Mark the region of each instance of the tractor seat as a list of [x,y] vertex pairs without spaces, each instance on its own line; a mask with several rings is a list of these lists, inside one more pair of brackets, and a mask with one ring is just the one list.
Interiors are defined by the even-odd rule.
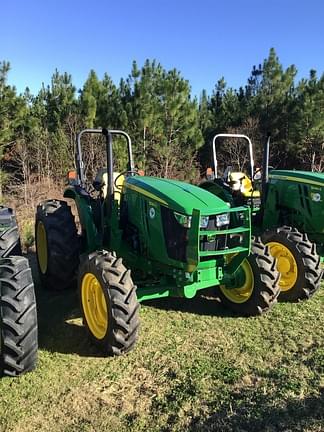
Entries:
[[250,179],[245,173],[241,172],[231,172],[228,177],[228,182],[233,190],[236,191],[240,191],[243,195],[244,197],[249,198],[253,197],[254,198],[260,198],[260,192],[256,190],[253,190],[252,183]]
[[[101,168],[98,172],[94,181],[94,185],[99,185],[102,191],[104,199],[107,195],[108,185],[108,176],[107,171],[105,168]],[[125,176],[120,174],[119,172],[113,172],[114,186],[115,199],[119,202],[120,200],[120,196],[122,188],[123,185],[125,180]],[[115,185],[115,181],[118,176],[120,176],[118,179],[116,184]]]

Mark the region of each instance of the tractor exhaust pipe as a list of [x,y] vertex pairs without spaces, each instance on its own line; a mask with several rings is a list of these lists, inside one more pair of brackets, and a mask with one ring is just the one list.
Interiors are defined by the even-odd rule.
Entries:
[[110,211],[114,195],[114,187],[113,166],[113,158],[112,139],[112,135],[111,133],[108,129],[104,128],[102,129],[102,133],[106,138],[106,145],[107,161],[107,165],[108,187],[107,191],[108,205],[108,211]]
[[270,141],[271,135],[269,132],[267,135],[267,139],[265,144],[263,153],[262,172],[262,203],[264,204],[266,199],[267,187],[267,185],[269,181],[269,157]]

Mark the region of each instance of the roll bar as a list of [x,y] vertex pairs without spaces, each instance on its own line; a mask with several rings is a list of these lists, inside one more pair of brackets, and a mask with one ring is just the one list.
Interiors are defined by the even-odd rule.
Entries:
[[218,171],[218,164],[216,154],[216,140],[220,138],[235,138],[239,139],[240,138],[245,139],[248,143],[249,151],[250,155],[251,179],[253,179],[254,175],[254,166],[253,147],[250,138],[245,135],[239,134],[228,134],[224,133],[222,134],[218,134],[214,136],[212,144],[213,148],[213,158],[214,166],[215,178],[219,177],[218,176],[217,169]]
[[118,135],[122,136],[127,140],[128,160],[128,165],[127,169],[130,171],[134,171],[134,165],[132,151],[132,145],[130,136],[125,132],[121,130],[110,130],[106,128],[98,129],[92,129],[88,128],[81,131],[77,136],[76,154],[75,157],[78,176],[80,180],[81,185],[84,186],[85,184],[84,169],[84,165],[82,155],[81,139],[83,135],[88,134],[101,134],[105,136],[106,140],[107,164],[107,171],[109,182],[109,188],[112,187],[113,189],[113,163],[112,140],[112,135]]

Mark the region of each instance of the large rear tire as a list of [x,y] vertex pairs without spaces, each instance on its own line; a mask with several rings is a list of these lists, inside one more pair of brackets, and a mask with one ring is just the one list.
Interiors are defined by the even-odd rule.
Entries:
[[130,272],[123,264],[121,258],[117,258],[115,254],[105,251],[91,253],[80,266],[78,281],[82,313],[84,323],[93,342],[107,355],[120,355],[126,353],[131,350],[134,346],[138,337],[139,323],[139,304],[136,295],[136,287],[131,278]]
[[0,258],[3,257],[3,258],[7,257],[11,255],[22,255],[20,239],[18,227],[15,215],[12,209],[6,207],[0,206]]
[[16,376],[34,369],[36,365],[38,344],[37,337],[37,315],[34,288],[30,267],[26,258],[15,256],[10,258],[0,259],[0,327],[1,337],[0,360],[0,376]]
[[79,240],[75,223],[71,210],[65,201],[53,200],[47,200],[37,206],[35,230],[37,260],[40,277],[43,285],[52,290],[64,290],[71,286],[76,277],[79,260]]
[[276,258],[277,264],[277,268],[280,274],[279,285],[281,291],[279,297],[280,301],[296,302],[302,300],[310,298],[320,287],[322,272],[320,258],[316,250],[316,245],[309,240],[307,234],[299,232],[297,229],[288,226],[284,226],[274,230],[270,230],[263,233],[262,238],[264,243],[268,245],[271,253]]
[[279,275],[275,266],[275,261],[268,249],[259,238],[252,238],[251,253],[243,262],[228,285],[219,285],[219,296],[223,304],[236,313],[243,316],[253,316],[260,315],[271,309],[276,302],[280,291],[278,283]]

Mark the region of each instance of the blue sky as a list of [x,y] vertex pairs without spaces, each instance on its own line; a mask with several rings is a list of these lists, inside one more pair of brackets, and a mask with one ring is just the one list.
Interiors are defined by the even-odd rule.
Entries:
[[223,76],[230,87],[245,85],[253,65],[260,63],[268,56],[270,47],[274,47],[284,68],[294,63],[299,71],[298,78],[307,77],[311,68],[317,69],[319,76],[324,70],[324,0],[246,0],[194,0],[121,0],[117,1],[101,0],[1,0],[0,61],[5,60],[11,63],[9,81],[20,93],[28,85],[33,93],[37,93],[43,81],[47,86],[55,69],[70,73],[77,88],[81,88],[91,68],[95,70],[100,79],[106,71],[116,84],[129,74],[133,59],[141,66],[147,58],[156,59],[167,69],[176,67],[191,84],[193,94],[199,95],[204,87],[210,94],[218,79]]

